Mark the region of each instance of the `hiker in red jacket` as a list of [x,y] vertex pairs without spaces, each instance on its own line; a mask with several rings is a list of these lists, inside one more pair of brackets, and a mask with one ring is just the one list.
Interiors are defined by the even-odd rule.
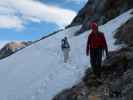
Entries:
[[107,57],[108,55],[108,50],[106,41],[103,33],[101,32],[99,32],[97,23],[93,22],[93,24],[92,22],[90,26],[92,30],[92,31],[88,37],[86,52],[86,54],[88,57],[90,53],[90,61],[94,74],[98,77],[102,76],[101,75],[101,68],[102,56],[105,50],[106,54]]

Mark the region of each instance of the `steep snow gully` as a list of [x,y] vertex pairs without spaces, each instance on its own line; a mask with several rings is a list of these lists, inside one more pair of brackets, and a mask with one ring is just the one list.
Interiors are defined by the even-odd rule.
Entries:
[[[64,89],[69,88],[80,81],[80,80],[82,76],[83,78],[84,72],[89,65],[89,59],[85,54],[86,42],[89,31],[88,31],[81,35],[77,37],[72,36],[80,27],[81,26],[77,26],[62,31],[50,37],[40,41],[24,49],[9,57],[5,59],[0,61],[0,100],[51,100],[55,94],[56,95],[59,92]],[[102,26],[100,26],[100,30],[106,33],[105,35],[109,46],[110,51],[111,50],[119,48],[118,46],[114,46],[114,44],[113,33],[124,23],[132,17],[131,13],[130,15],[131,10],[129,10],[129,11],[121,15],[109,22]],[[63,56],[60,47],[60,43],[61,39],[65,36],[68,36],[71,47],[71,51],[69,63],[65,64],[63,62]]]

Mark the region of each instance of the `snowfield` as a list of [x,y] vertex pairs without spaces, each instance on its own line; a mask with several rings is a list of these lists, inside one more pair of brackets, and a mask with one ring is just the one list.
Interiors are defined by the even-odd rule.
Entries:
[[[74,85],[80,81],[84,74],[84,72],[89,66],[89,58],[85,56],[87,55],[85,53],[87,37],[90,31],[86,32],[85,33],[81,35],[76,37],[72,36],[79,28],[81,26],[76,26],[78,27],[73,27],[60,32],[50,37],[40,41],[24,49],[5,59],[0,61],[0,100],[50,100],[57,94],[64,89],[72,87]],[[113,33],[124,23],[129,20],[132,16],[130,13],[133,10],[129,10],[129,11],[116,18],[102,26],[99,27],[101,31],[106,33],[105,36],[110,50],[113,50],[118,48],[118,46],[114,46],[113,42],[114,44],[115,39],[113,39]],[[61,40],[66,34],[69,38],[69,40],[71,48],[70,58],[69,63],[65,64],[63,62],[63,57],[60,46],[60,42]]]

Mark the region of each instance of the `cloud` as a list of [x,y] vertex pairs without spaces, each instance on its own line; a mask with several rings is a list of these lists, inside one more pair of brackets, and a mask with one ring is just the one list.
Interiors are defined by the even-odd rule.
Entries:
[[22,29],[23,28],[23,24],[22,20],[21,20],[17,17],[16,16],[4,15],[0,15],[0,28],[9,28],[7,29],[13,28]]
[[0,5],[0,28],[11,28],[22,29],[26,23],[33,22],[38,23],[42,22],[46,22],[55,24],[60,27],[63,27],[69,24],[71,24],[70,23],[76,15],[76,12],[75,12],[71,10],[65,9],[55,6],[47,5],[38,1],[34,0],[1,0]]

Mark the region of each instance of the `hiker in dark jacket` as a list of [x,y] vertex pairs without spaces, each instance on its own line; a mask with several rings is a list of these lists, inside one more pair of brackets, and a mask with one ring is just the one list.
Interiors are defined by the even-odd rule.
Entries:
[[93,23],[95,22],[91,23],[90,28],[91,26],[92,31],[88,37],[87,45],[86,50],[86,54],[88,57],[90,53],[90,61],[94,74],[98,77],[102,76],[101,75],[101,68],[102,56],[105,50],[106,54],[107,57],[108,55],[108,50],[107,45],[104,34],[101,32],[99,32],[97,23]]
[[62,39],[61,43],[61,47],[64,57],[64,63],[68,63],[67,62],[69,58],[70,46],[68,42],[67,37],[64,37],[64,39]]

